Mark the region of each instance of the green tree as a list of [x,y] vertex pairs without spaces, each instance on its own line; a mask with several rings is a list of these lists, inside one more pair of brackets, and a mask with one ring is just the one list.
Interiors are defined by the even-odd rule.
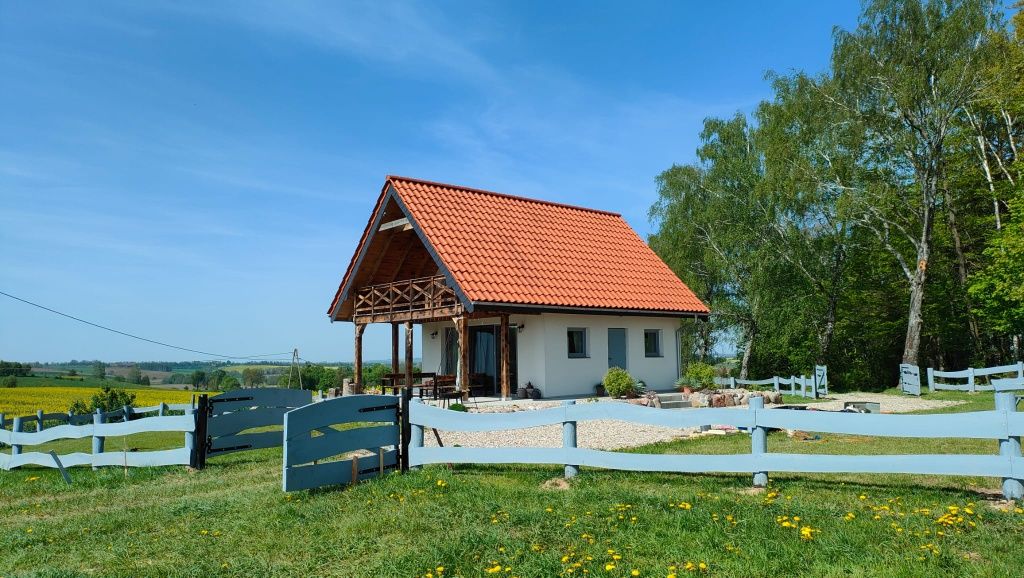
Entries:
[[93,378],[102,380],[106,378],[106,364],[100,361],[96,361],[92,363],[91,368],[90,374]]
[[855,31],[837,31],[831,69],[835,82],[823,88],[836,118],[864,136],[863,162],[878,177],[856,197],[858,222],[872,231],[898,264],[909,286],[909,303],[903,362],[917,364],[920,347],[926,286],[933,247],[935,218],[942,202],[948,200],[942,188],[947,168],[946,147],[963,107],[980,96],[986,34],[997,13],[994,1],[908,0],[877,0],[867,3]]
[[207,383],[207,375],[205,371],[201,370],[196,370],[191,373],[190,382],[194,389],[200,389],[205,387]]
[[265,383],[265,373],[262,368],[252,367],[246,367],[242,372],[242,383],[247,387],[253,387]]

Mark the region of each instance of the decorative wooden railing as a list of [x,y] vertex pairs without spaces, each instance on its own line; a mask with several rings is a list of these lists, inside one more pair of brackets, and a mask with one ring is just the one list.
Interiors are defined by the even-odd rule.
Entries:
[[[788,378],[776,376],[760,380],[750,380],[731,377],[714,378],[714,384],[734,389],[738,386],[773,386],[774,390],[804,397],[817,398],[821,394],[828,396],[827,366],[816,365],[813,376],[792,376]],[[781,389],[783,385],[788,386],[788,390]]]
[[445,276],[438,275],[364,287],[357,289],[354,307],[354,317],[356,321],[375,322],[418,320],[457,315],[462,312],[462,306],[454,290],[446,284]]

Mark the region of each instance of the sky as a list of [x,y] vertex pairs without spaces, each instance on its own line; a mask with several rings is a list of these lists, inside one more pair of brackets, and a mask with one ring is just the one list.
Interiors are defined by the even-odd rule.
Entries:
[[[259,356],[298,349],[305,360],[351,360],[353,325],[329,322],[326,312],[387,174],[417,177],[619,212],[644,237],[653,230],[646,213],[657,196],[655,176],[674,164],[693,162],[703,118],[749,112],[770,94],[765,72],[822,71],[828,64],[833,26],[854,27],[860,2],[515,1],[359,2],[24,2],[0,0],[0,290],[103,325],[183,347],[232,356]],[[101,331],[0,296],[0,359],[27,361],[213,359]],[[390,356],[390,330],[384,325],[369,327],[363,339],[366,360]]]

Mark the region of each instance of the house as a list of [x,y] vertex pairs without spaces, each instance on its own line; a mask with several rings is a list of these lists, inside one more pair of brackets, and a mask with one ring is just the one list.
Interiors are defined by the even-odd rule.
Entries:
[[458,386],[465,393],[472,382],[506,398],[530,382],[548,397],[591,394],[610,366],[622,367],[654,389],[671,388],[679,374],[679,319],[707,317],[709,310],[618,214],[464,187],[389,175],[360,241],[328,311],[331,320],[355,323],[355,370],[357,383],[362,382],[362,333],[368,323],[390,323],[392,328],[392,370],[399,373],[399,324],[405,327],[405,355],[410,383],[414,324],[421,326],[423,372],[457,376]]

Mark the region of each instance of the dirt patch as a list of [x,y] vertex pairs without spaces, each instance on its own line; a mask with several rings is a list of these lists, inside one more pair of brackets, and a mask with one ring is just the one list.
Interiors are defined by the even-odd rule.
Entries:
[[561,491],[567,490],[571,488],[569,481],[564,478],[554,478],[547,480],[540,485],[540,488],[544,490]]

